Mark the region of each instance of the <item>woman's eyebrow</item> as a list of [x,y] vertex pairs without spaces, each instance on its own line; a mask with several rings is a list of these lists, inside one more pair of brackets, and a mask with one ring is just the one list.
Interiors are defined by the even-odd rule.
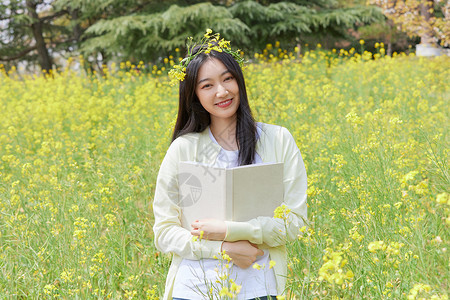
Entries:
[[[205,81],[210,80],[210,78],[205,78],[200,80],[199,80],[197,84],[199,84]],[[226,74],[226,73],[230,73],[230,72],[229,70],[225,70],[222,74],[219,75],[222,76]]]

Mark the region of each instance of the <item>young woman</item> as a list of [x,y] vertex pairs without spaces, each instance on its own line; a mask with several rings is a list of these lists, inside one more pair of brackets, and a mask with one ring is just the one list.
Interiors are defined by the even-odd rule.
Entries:
[[[167,278],[164,299],[206,299],[211,286],[218,278],[217,270],[221,261],[216,259],[224,251],[231,259],[230,277],[241,287],[237,299],[265,299],[271,296],[284,295],[287,272],[286,241],[297,238],[300,228],[305,225],[307,212],[306,199],[306,172],[300,152],[291,134],[284,127],[255,122],[249,106],[244,79],[236,54],[225,43],[214,43],[212,48],[210,43],[204,43],[191,50],[180,69],[186,68],[179,89],[179,110],[171,144],[161,165],[157,180],[153,208],[155,219],[154,230],[156,247],[162,252],[174,254]],[[177,197],[178,185],[177,180],[178,164],[182,161],[194,161],[214,166],[227,167],[257,163],[284,162],[284,195],[283,204],[290,210],[285,219],[270,217],[259,217],[246,222],[236,222],[207,219],[193,222],[191,232],[181,227],[180,216],[181,211]],[[194,241],[193,237],[202,235],[202,239]],[[264,268],[252,267],[256,263]]]

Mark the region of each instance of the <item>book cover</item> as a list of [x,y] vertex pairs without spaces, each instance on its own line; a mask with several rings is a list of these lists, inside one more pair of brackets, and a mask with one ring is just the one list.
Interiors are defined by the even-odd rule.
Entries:
[[179,162],[178,183],[179,188],[178,195],[179,205],[182,210],[182,227],[191,230],[190,224],[195,220],[210,218],[232,221],[247,221],[262,215],[272,217],[274,210],[283,202],[283,163],[273,163],[257,164],[227,168],[212,167],[196,162]]

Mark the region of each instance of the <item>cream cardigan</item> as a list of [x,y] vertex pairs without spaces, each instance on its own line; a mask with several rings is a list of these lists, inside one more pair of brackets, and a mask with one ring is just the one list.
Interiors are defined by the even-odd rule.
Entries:
[[[230,241],[247,240],[258,245],[262,249],[268,249],[271,260],[275,261],[274,271],[276,278],[278,295],[284,295],[287,272],[286,241],[296,239],[300,233],[299,229],[306,224],[307,213],[306,194],[307,184],[305,167],[299,150],[294,139],[287,129],[282,127],[262,123],[261,127],[262,131],[257,143],[256,151],[264,162],[284,162],[284,197],[283,202],[290,210],[287,220],[268,217],[259,217],[246,222],[236,222],[226,221],[227,233],[224,241]],[[200,133],[192,133],[181,136],[172,142],[161,165],[157,179],[153,208],[155,223],[153,227],[154,233],[155,245],[161,252],[173,254],[171,265],[168,272],[165,289],[164,299],[171,299],[173,286],[178,267],[183,258],[192,259],[211,258],[220,253],[222,241],[215,241],[203,240],[194,242],[189,231],[180,226],[180,216],[181,210],[177,203],[177,179],[178,161],[195,161],[208,164],[214,163],[221,148],[211,140],[207,129]]]

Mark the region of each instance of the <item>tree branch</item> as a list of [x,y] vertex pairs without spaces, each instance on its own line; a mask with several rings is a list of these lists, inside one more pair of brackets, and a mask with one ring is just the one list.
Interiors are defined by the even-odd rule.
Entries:
[[151,3],[144,3],[139,5],[138,6],[129,12],[128,14],[132,14],[136,13],[140,11],[147,6],[149,6],[147,5]]
[[37,48],[38,47],[35,46],[31,47],[22,51],[19,53],[10,57],[0,57],[0,61],[11,61],[16,60],[24,56],[30,52],[37,49]]
[[43,17],[39,19],[42,22],[44,22],[48,20],[51,20],[58,17],[68,13],[70,12],[66,10],[62,10],[52,15],[46,16]]
[[[26,49],[17,54],[14,55],[10,57],[1,57],[0,55],[0,61],[11,61],[19,59],[24,56],[30,52],[34,50],[36,50],[37,46],[33,46],[31,47]],[[52,44],[55,45],[63,44],[73,42],[77,40],[75,38],[71,38],[63,41],[56,41],[58,42],[53,41]]]

